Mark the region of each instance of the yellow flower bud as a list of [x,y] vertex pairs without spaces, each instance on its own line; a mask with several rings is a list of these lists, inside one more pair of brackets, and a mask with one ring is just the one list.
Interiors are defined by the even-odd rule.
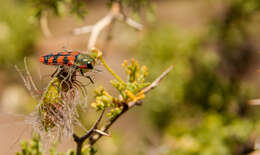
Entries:
[[122,65],[124,67],[126,67],[128,65],[128,61],[126,60],[125,59]]

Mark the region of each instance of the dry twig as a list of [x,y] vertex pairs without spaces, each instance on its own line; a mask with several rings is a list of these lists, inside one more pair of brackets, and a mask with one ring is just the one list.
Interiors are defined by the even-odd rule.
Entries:
[[92,25],[85,26],[80,28],[76,28],[73,33],[75,34],[73,35],[78,35],[87,33],[91,33],[90,36],[88,44],[88,49],[91,49],[95,47],[96,42],[97,38],[100,33],[104,28],[109,26],[113,21],[118,20],[122,20],[131,27],[132,27],[137,30],[141,30],[143,27],[143,25],[126,16],[123,12],[121,5],[118,3],[113,3],[111,11],[104,17],[97,22],[96,24]]

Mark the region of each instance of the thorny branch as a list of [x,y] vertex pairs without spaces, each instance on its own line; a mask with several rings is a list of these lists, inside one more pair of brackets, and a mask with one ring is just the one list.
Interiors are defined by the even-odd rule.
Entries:
[[[118,119],[125,113],[135,105],[140,103],[141,102],[143,101],[139,100],[134,102],[125,103],[122,110],[117,116],[110,120],[99,130],[97,128],[97,127],[101,120],[104,113],[104,111],[102,111],[102,113],[96,122],[93,126],[84,136],[80,137],[79,137],[74,134],[73,136],[75,141],[77,145],[77,155],[81,155],[81,151],[83,144],[86,139],[89,139],[89,147],[93,146],[102,136],[107,136],[106,134],[108,131],[108,130],[116,121]],[[165,70],[161,75],[148,86],[142,90],[144,94],[148,93],[150,91],[158,86],[158,85],[164,77],[168,75],[168,74],[173,68],[173,66],[171,66]],[[95,132],[95,130],[98,130],[100,132]],[[103,134],[104,132],[105,134]]]
[[76,28],[73,33],[76,35],[84,34],[87,33],[91,33],[90,36],[88,44],[88,49],[91,49],[95,47],[96,41],[101,31],[106,27],[112,24],[114,20],[119,20],[123,21],[130,26],[137,30],[142,30],[143,26],[142,24],[138,23],[124,14],[123,12],[122,5],[121,5],[118,3],[113,3],[111,10],[106,16],[99,20],[96,24],[92,25],[85,26],[80,28]]

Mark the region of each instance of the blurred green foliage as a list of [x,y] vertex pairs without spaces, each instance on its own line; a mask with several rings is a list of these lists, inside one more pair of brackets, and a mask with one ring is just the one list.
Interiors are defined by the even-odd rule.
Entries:
[[35,9],[36,15],[36,16],[40,17],[44,11],[48,11],[49,10],[53,11],[56,15],[64,15],[66,12],[67,11],[80,17],[83,18],[83,17],[86,13],[86,1],[84,0],[28,0],[29,4],[31,4],[34,9]]
[[133,11],[137,11],[137,12],[141,10],[143,8],[149,8],[150,6],[150,0],[108,0],[109,3],[107,4],[110,4],[114,2],[118,2],[124,5],[126,5],[127,8],[131,8]]
[[[48,11],[49,10],[53,11],[56,15],[63,15],[67,12],[69,12],[72,14],[74,14],[81,18],[83,18],[87,11],[86,6],[91,2],[89,2],[85,0],[27,0],[35,9],[36,15],[40,17],[44,11]],[[143,8],[151,8],[149,7],[150,5],[149,0],[107,0],[103,3],[110,7],[113,2],[118,2],[126,7],[131,9],[135,12],[137,12],[141,10]]]
[[24,56],[27,56],[33,53],[34,47],[34,42],[36,38],[36,34],[37,30],[34,23],[34,18],[31,16],[32,10],[27,6],[24,3],[13,0],[7,0],[9,1],[1,0],[2,5],[0,7],[0,68],[4,68],[16,64],[20,61],[23,60]]
[[217,50],[221,59],[224,59],[220,63],[220,67],[223,72],[230,78],[234,79],[236,81],[242,78],[247,75],[249,67],[253,65],[257,58],[255,55],[257,50],[256,45],[253,41],[253,38],[258,34],[252,34],[252,30],[257,29],[259,26],[257,18],[259,17],[260,7],[260,2],[257,0],[231,0],[223,2],[224,9],[222,14],[218,16],[211,19],[211,24],[209,24],[209,30],[210,28],[208,39],[213,41],[216,45]]
[[[76,154],[73,150],[69,150],[65,153],[61,153],[57,152],[56,145],[54,145],[48,150],[50,151],[43,150],[47,148],[43,148],[41,143],[40,141],[40,137],[35,135],[33,139],[29,141],[25,141],[21,142],[21,152],[17,152],[16,155],[44,155],[47,151],[49,155],[76,155]],[[95,155],[96,152],[97,151],[92,148],[83,148],[82,151],[82,155]]]
[[[254,64],[257,52],[257,47],[251,39],[252,35],[248,32],[248,26],[254,22],[253,18],[259,10],[259,1],[230,0],[222,4],[226,9],[224,13],[211,19],[211,23],[208,26],[208,34],[203,36],[194,36],[185,34],[180,28],[159,27],[150,29],[143,41],[139,45],[137,50],[138,54],[144,63],[148,65],[155,77],[160,73],[161,69],[170,64],[174,64],[175,69],[166,80],[164,84],[158,88],[157,92],[152,92],[151,96],[146,99],[145,109],[147,116],[152,124],[158,129],[157,132],[162,132],[161,145],[168,145],[168,154],[219,154],[223,155],[227,154],[245,154],[254,150],[253,141],[250,137],[254,132],[259,132],[259,123],[247,102],[256,92],[242,79],[248,75],[248,68]],[[216,45],[216,48],[210,48],[209,44]]]
[[41,145],[39,141],[39,138],[40,137],[36,136],[32,139],[32,141],[28,143],[27,141],[23,141],[21,144],[21,152],[17,152],[16,155],[42,155]]

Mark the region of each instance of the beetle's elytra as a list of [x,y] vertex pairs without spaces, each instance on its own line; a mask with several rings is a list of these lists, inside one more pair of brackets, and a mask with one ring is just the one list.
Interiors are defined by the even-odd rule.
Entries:
[[58,65],[62,66],[65,65],[74,67],[77,69],[93,69],[94,64],[95,66],[95,61],[90,55],[81,53],[77,51],[72,51],[70,52],[64,51],[62,52],[55,52],[50,54],[44,55],[40,57],[40,62],[44,63],[42,64],[53,65]]

